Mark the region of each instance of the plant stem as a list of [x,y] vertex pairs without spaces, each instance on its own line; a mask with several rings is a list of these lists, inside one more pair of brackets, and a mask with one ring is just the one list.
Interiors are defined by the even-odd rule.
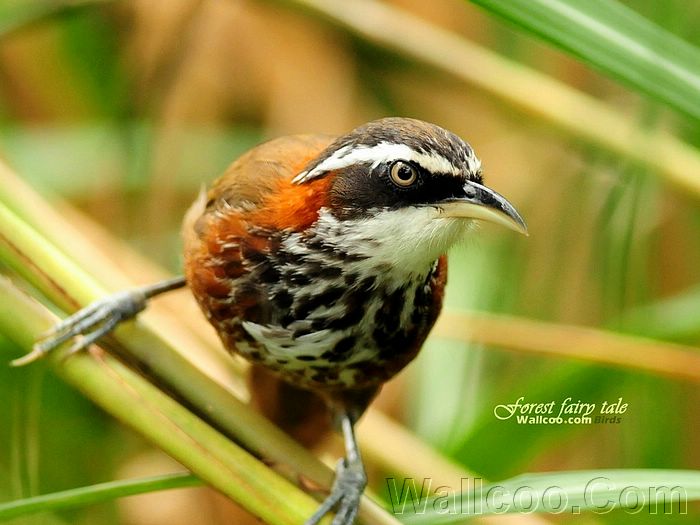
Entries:
[[[154,443],[189,469],[200,478],[239,503],[250,512],[271,524],[298,524],[313,512],[317,504],[313,499],[169,397],[142,377],[115,359],[93,347],[94,351],[74,354],[66,358],[65,352],[58,351],[50,355],[50,360],[59,375],[82,392],[99,406]],[[0,279],[0,331],[25,349],[45,329],[55,321],[45,308],[32,301],[6,279]]]
[[402,9],[374,0],[284,0],[284,3],[298,6],[322,16],[369,41],[434,67],[479,89],[523,113],[567,134],[651,168],[669,182],[696,197],[700,197],[700,153],[693,147],[665,131],[642,129],[631,119],[609,105],[537,71],[505,58],[454,33],[437,27]]
[[40,512],[47,512],[64,509],[80,507],[128,496],[146,493],[180,488],[200,486],[201,482],[198,478],[188,473],[176,473],[158,476],[109,482],[27,498],[0,504],[0,521],[7,520]]
[[[117,342],[110,337],[101,344],[136,358],[154,378],[163,383],[190,403],[201,417],[213,422],[229,436],[295,481],[304,478],[319,486],[330,486],[333,476],[333,471],[262,416],[251,409],[223,385],[212,379],[199,360],[156,323],[149,321],[147,315],[141,321],[126,323],[116,330]],[[69,312],[107,294],[94,279],[6,207],[0,202],[0,260],[61,308]],[[360,515],[377,523],[396,524],[396,520],[367,497],[363,497]],[[30,338],[20,342],[28,350],[42,331],[28,331]],[[98,404],[100,400],[92,397],[101,391],[97,388],[85,393]],[[77,384],[88,379],[79,374],[74,377]]]
[[531,353],[583,360],[606,365],[614,365],[696,382],[700,382],[700,353],[697,348],[593,328],[540,321],[513,316],[483,312],[461,312],[453,310],[443,313],[433,331],[433,335],[466,342],[474,342]]

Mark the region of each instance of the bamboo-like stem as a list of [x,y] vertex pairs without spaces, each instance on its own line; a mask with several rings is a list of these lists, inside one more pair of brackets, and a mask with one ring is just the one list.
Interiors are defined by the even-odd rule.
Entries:
[[[137,374],[115,359],[95,348],[92,352],[78,353],[66,358],[64,351],[51,354],[51,361],[59,375],[112,415],[150,440],[201,478],[270,524],[290,525],[300,523],[314,511],[317,504],[313,499],[189,411]],[[26,349],[40,333],[56,321],[43,306],[31,300],[11,284],[8,279],[0,279],[0,328],[5,335]]]
[[[328,483],[331,479],[331,472],[315,460],[305,463],[311,456],[300,446],[293,443],[273,425],[251,411],[247,407],[198,368],[176,341],[172,341],[148,320],[125,323],[116,330],[116,337],[126,342],[124,347],[160,379],[193,402],[203,413],[213,418],[237,439],[269,460],[284,464],[288,460],[318,483]],[[69,312],[104,296],[108,293],[93,279],[74,264],[49,242],[0,204],[0,258],[62,309]],[[271,437],[272,443],[268,444],[259,436],[260,432]]]
[[433,335],[468,342],[479,342],[489,345],[530,353],[548,355],[559,358],[570,358],[650,372],[684,380],[700,381],[700,349],[693,347],[659,341],[592,328],[539,321],[512,316],[482,312],[466,312],[448,311],[441,316],[433,331]]
[[284,3],[304,8],[322,16],[371,42],[393,50],[443,71],[494,97],[519,111],[569,135],[651,168],[669,182],[696,197],[700,197],[700,152],[666,131],[642,129],[635,121],[607,104],[541,73],[503,57],[458,35],[429,23],[404,10],[376,0],[284,0]]
[[[149,261],[139,256],[112,236],[101,234],[93,225],[91,235],[85,235],[85,229],[90,227],[82,216],[67,205],[62,205],[60,211],[55,208],[61,202],[51,205],[0,161],[0,201],[19,218],[54,244],[66,256],[108,291],[118,291],[139,284],[151,283],[170,277],[167,273]],[[205,330],[206,322],[199,313],[195,303],[182,298],[182,294],[171,294],[154,303],[148,310],[148,316],[191,353],[197,353],[201,366],[206,367],[210,374],[216,372],[233,383],[240,374],[241,367],[224,352],[213,332]],[[99,250],[96,245],[107,244],[109,250]],[[177,312],[176,323],[168,313]],[[132,269],[128,274],[124,268]]]

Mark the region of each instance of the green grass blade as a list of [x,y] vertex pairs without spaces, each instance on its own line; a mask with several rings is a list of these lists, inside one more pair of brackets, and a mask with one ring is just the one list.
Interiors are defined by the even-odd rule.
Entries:
[[201,485],[201,481],[190,473],[175,473],[165,475],[134,479],[114,481],[52,493],[8,502],[0,503],[0,521],[6,520],[39,512],[46,512],[89,505],[128,496],[146,493]]
[[641,15],[614,0],[512,0],[505,2],[498,0],[470,0],[491,12],[548,41],[617,80],[696,119],[700,119],[700,50],[678,37],[666,31]]
[[[630,512],[638,512],[646,508],[652,514],[686,514],[688,501],[700,499],[700,472],[684,470],[618,469],[557,472],[526,474],[503,481],[482,486],[479,479],[470,480],[469,490],[457,495],[454,499],[454,507],[450,507],[449,495],[441,494],[420,504],[406,503],[404,507],[398,500],[394,499],[394,511],[404,511],[403,522],[412,525],[429,525],[463,522],[466,516],[530,512],[568,513],[573,514],[589,511],[601,514],[617,509],[626,509]],[[410,512],[414,507],[418,512]],[[401,482],[396,485],[400,490]]]
[[513,60],[507,59],[454,33],[427,22],[407,11],[376,0],[279,0],[283,4],[290,4],[344,27],[355,36],[375,45],[387,48],[407,59],[414,60],[445,72],[529,117],[544,122],[550,128],[607,151],[630,159],[636,164],[647,166],[683,191],[700,197],[700,156],[697,149],[662,130],[645,130],[616,107]]

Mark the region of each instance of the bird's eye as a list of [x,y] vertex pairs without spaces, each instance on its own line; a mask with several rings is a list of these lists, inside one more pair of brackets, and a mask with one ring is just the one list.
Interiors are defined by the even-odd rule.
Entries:
[[397,161],[390,167],[390,177],[393,183],[400,187],[408,187],[412,185],[416,182],[418,175],[415,167],[403,161]]

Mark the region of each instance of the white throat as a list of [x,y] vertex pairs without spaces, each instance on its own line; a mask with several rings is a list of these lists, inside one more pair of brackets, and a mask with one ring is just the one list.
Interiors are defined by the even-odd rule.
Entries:
[[327,209],[322,209],[314,229],[325,242],[346,253],[361,256],[367,258],[357,264],[370,266],[387,265],[393,271],[403,274],[425,275],[431,268],[436,259],[443,254],[469,231],[470,220],[451,218],[440,218],[437,209],[427,206],[401,208],[397,210],[383,210],[370,217],[343,221],[336,219]]

